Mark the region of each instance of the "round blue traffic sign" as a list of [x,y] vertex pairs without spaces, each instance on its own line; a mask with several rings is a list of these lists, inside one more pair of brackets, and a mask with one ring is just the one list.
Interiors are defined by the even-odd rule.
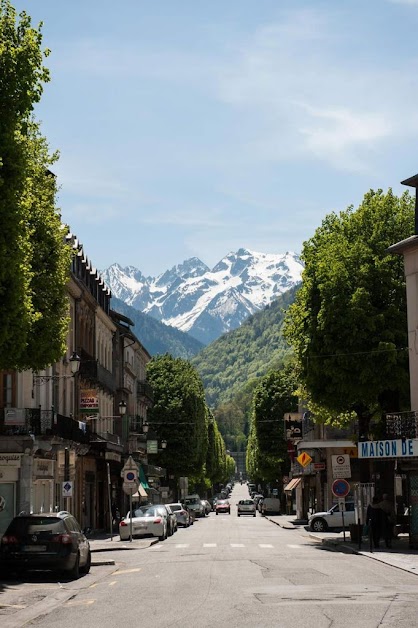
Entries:
[[332,487],[332,489],[331,489],[334,496],[341,498],[346,497],[350,491],[350,484],[344,479],[337,479],[333,482]]
[[132,471],[127,471],[125,475],[125,480],[129,482],[132,482],[136,480],[136,474]]

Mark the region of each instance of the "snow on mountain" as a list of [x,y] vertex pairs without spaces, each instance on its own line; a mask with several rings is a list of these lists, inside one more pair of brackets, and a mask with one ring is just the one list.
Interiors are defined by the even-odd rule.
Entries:
[[258,253],[242,248],[235,252],[228,253],[211,271],[202,261],[195,257],[185,261],[156,277],[144,277],[140,271],[132,266],[124,268],[115,263],[101,273],[115,296],[141,311],[165,323],[188,333],[206,344],[218,338],[221,334],[236,328],[250,315],[263,308],[278,296],[300,281],[303,266],[297,254],[288,252],[283,255]]

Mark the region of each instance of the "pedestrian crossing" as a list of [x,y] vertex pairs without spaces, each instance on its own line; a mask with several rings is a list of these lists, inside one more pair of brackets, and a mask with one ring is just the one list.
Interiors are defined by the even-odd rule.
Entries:
[[[248,547],[252,548],[257,547],[260,549],[273,549],[276,547],[272,544],[264,543],[253,544],[247,545],[244,543],[232,543],[227,544],[209,543],[202,543],[201,546],[206,549],[221,547],[225,548],[228,546],[233,549],[240,549]],[[175,544],[166,542],[164,543],[160,543],[152,546],[152,550],[158,550],[163,549],[168,546],[171,548],[180,549],[187,549],[191,547],[196,548],[196,546],[200,546],[200,544],[180,543]],[[284,547],[291,549],[298,549],[302,548],[302,545],[288,544]],[[282,544],[279,549],[283,549]]]

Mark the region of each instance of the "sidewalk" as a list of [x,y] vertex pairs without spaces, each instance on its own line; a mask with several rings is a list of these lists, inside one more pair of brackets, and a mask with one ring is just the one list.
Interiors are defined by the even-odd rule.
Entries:
[[313,533],[307,527],[307,522],[300,522],[296,520],[295,516],[284,516],[267,516],[266,518],[274,523],[284,529],[304,531],[308,537],[317,542],[322,544],[326,549],[360,555],[386,564],[399,569],[418,575],[418,550],[412,550],[409,546],[409,538],[407,534],[402,534],[393,540],[391,549],[382,548],[369,552],[369,542],[368,538],[363,537],[361,549],[358,548],[358,543],[351,542],[349,530],[345,534],[346,540],[344,543],[344,536],[343,532],[335,532]]
[[102,552],[115,551],[132,550],[145,549],[159,542],[158,538],[134,539],[131,541],[121,541],[119,535],[120,534],[114,534],[112,540],[109,533],[100,533],[89,536],[88,539],[90,544],[91,552]]

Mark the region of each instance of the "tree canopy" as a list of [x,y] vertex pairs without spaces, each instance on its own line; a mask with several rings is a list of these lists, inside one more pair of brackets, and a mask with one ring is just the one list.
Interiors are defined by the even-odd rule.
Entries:
[[24,11],[18,17],[9,0],[0,0],[0,267],[0,368],[21,369],[29,368],[40,369],[58,360],[65,351],[68,322],[67,317],[68,306],[66,287],[70,270],[70,248],[65,244],[64,233],[55,203],[57,185],[50,168],[57,158],[56,154],[49,155],[48,146],[32,113],[34,106],[41,98],[44,83],[49,82],[49,73],[42,63],[49,51],[41,51],[42,40],[41,25],[37,28],[32,27],[30,18]]
[[396,411],[408,404],[408,368],[406,300],[403,260],[387,252],[389,246],[406,238],[413,232],[413,201],[407,192],[398,198],[390,189],[387,193],[371,190],[365,196],[357,210],[350,207],[338,214],[329,214],[310,240],[305,243],[301,257],[305,264],[302,286],[288,312],[284,329],[285,336],[291,344],[297,357],[300,379],[312,401],[334,412],[354,411],[361,421],[366,421],[365,430],[372,416],[382,411]]
[[247,470],[251,478],[266,482],[273,482],[280,478],[287,465],[287,444],[285,434],[284,415],[288,412],[295,412],[297,408],[297,397],[295,393],[297,386],[294,367],[290,364],[280,370],[272,372],[261,379],[254,392],[253,401],[253,407],[247,451]]

